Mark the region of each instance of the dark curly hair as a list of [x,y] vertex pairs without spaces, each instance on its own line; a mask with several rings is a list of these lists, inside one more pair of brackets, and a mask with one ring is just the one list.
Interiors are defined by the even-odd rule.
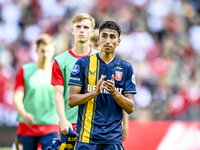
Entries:
[[101,23],[99,27],[99,35],[100,33],[103,29],[109,29],[117,31],[118,35],[119,38],[121,33],[121,29],[120,25],[113,21],[105,21]]

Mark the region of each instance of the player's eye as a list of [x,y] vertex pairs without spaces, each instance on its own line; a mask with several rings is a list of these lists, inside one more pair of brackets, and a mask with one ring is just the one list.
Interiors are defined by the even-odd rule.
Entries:
[[112,35],[110,37],[111,39],[115,39],[116,36]]

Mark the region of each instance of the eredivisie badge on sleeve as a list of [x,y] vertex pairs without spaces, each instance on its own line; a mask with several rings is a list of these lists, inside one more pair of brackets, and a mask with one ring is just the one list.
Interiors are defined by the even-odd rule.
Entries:
[[135,75],[133,73],[132,78],[132,82],[136,85],[135,79]]
[[122,77],[122,74],[124,73],[117,71],[115,71],[115,78],[117,81],[121,81]]
[[72,70],[72,74],[74,75],[78,73],[79,73],[80,69],[79,65],[75,64]]

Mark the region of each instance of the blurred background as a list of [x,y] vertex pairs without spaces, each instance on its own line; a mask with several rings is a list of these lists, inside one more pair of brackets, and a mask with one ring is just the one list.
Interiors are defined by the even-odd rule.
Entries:
[[[1,135],[5,134],[9,135],[11,129],[14,134],[17,126],[16,118],[17,114],[12,104],[12,99],[16,73],[19,67],[25,63],[38,60],[35,51],[35,41],[39,34],[44,33],[49,33],[54,37],[56,44],[56,55],[60,54],[73,46],[73,37],[71,33],[72,18],[79,13],[87,13],[96,19],[96,29],[102,21],[111,20],[118,22],[122,26],[121,44],[116,50],[116,55],[132,63],[135,73],[137,88],[137,93],[135,96],[135,109],[133,113],[129,115],[129,119],[135,121],[183,121],[198,122],[200,119],[200,69],[197,68],[200,64],[200,0],[0,0],[0,123]],[[4,146],[1,142],[0,146]]]

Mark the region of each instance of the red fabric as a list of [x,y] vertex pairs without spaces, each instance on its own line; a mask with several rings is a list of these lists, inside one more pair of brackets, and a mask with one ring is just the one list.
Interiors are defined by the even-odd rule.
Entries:
[[92,50],[92,48],[90,48],[90,50],[88,54],[84,55],[77,55],[72,52],[72,47],[68,52],[74,57],[78,59],[83,57],[88,56],[91,54]]
[[58,64],[56,60],[55,60],[53,64],[52,70],[52,74],[51,83],[53,85],[60,85],[64,86],[64,79],[62,73]]
[[[77,124],[72,124],[72,126],[75,132],[77,132]],[[62,132],[59,127],[59,132],[62,133]]]
[[123,141],[123,145],[126,150],[156,150],[156,148],[162,139],[164,135],[167,131],[169,126],[170,126],[171,122],[153,121],[148,122],[148,121],[141,122],[139,121],[129,121],[129,126],[127,136],[125,140]]
[[129,126],[127,136],[123,143],[125,150],[164,150],[162,149],[171,150],[181,150],[185,149],[190,150],[200,150],[199,140],[198,136],[200,131],[200,123],[198,122],[193,122],[173,121],[129,121]]
[[24,92],[24,87],[25,89],[24,82],[23,69],[23,67],[20,67],[18,72],[16,76],[16,81],[15,85],[14,90],[18,90],[19,92],[19,90]]
[[18,129],[17,132],[19,135],[28,136],[39,136],[44,135],[55,132],[59,132],[59,126],[58,124],[52,125],[35,125],[29,126],[23,123],[19,123]]

